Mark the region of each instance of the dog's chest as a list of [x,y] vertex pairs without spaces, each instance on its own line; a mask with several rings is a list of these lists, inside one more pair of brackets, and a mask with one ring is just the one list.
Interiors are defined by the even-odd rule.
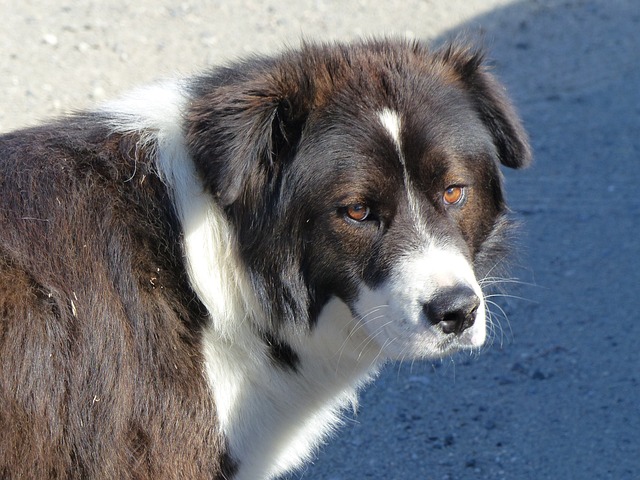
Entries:
[[[313,455],[316,449],[341,421],[342,411],[346,408],[356,409],[357,389],[378,372],[375,357],[364,355],[355,358],[348,353],[352,348],[351,341],[358,341],[357,335],[346,341],[341,330],[344,326],[333,321],[292,345],[300,359],[295,368],[285,368],[273,362],[264,343],[258,339],[242,342],[236,345],[221,344],[219,338],[205,335],[204,346],[207,373],[215,401],[221,429],[227,439],[231,455],[237,463],[238,469],[234,480],[252,480],[272,478],[299,466]],[[250,344],[251,355],[246,354]]]

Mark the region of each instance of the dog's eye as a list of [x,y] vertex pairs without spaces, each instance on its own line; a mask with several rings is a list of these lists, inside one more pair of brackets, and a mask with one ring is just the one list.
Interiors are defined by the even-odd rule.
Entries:
[[465,189],[461,186],[454,185],[448,187],[443,194],[443,202],[447,205],[454,205],[458,204],[462,202],[465,196]]
[[355,203],[357,204],[352,204],[346,207],[346,216],[352,220],[359,222],[366,220],[369,216],[370,212],[370,208],[364,204],[360,203]]

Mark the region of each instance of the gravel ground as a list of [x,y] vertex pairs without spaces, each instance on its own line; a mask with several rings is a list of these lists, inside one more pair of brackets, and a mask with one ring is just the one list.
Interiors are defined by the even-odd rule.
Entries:
[[636,0],[492,1],[481,0],[291,1],[208,1],[171,4],[165,1],[21,1],[0,0],[4,28],[0,32],[0,132],[31,124],[49,116],[84,107],[139,84],[167,75],[194,72],[205,66],[251,52],[270,52],[284,45],[295,45],[300,38],[345,39],[374,34],[399,34],[441,41],[460,32],[472,32],[487,45],[497,73],[507,84],[531,134],[537,163],[525,172],[505,172],[512,209],[524,221],[520,255],[505,289],[511,296],[496,298],[494,313],[501,326],[490,346],[479,356],[461,356],[431,364],[389,365],[377,383],[364,392],[360,411],[320,453],[314,463],[290,479],[344,480],[377,479],[604,479],[640,479],[640,347],[640,316],[633,300],[640,286],[640,132],[640,9]]

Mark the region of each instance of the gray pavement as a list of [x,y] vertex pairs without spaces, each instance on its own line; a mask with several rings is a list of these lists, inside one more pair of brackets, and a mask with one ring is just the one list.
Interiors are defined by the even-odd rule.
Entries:
[[272,51],[283,44],[295,44],[300,37],[349,39],[362,34],[397,33],[440,41],[462,32],[470,32],[487,46],[497,74],[506,82],[531,135],[536,165],[524,172],[505,171],[510,204],[523,223],[520,256],[514,260],[513,281],[505,281],[505,297],[495,298],[494,314],[502,327],[481,355],[462,355],[440,362],[389,366],[378,381],[363,393],[360,411],[318,455],[313,465],[289,478],[317,480],[378,479],[581,479],[640,479],[640,312],[636,304],[640,283],[640,5],[636,0],[496,1],[271,1],[156,2],[145,0],[129,6],[124,2],[21,2],[0,1],[0,16],[6,20],[0,35],[0,130],[4,131],[111,96],[130,87],[174,72],[188,72],[251,51]]

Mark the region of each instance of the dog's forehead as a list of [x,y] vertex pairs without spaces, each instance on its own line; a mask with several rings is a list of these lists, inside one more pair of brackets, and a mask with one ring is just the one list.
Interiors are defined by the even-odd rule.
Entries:
[[[405,175],[425,177],[435,170],[455,162],[459,167],[465,158],[496,158],[495,147],[490,133],[474,105],[471,93],[466,90],[456,73],[446,68],[426,68],[424,63],[408,62],[382,68],[382,61],[369,61],[354,64],[342,75],[350,78],[331,82],[332,94],[323,94],[323,101],[310,116],[303,142],[298,151],[306,164],[306,172],[315,171],[316,177],[332,182],[367,185],[376,190],[391,188],[392,184],[402,185]],[[332,164],[335,168],[326,170],[327,163]],[[329,88],[326,84],[322,90]]]
[[332,117],[330,129],[323,131],[334,139],[331,143],[337,150],[335,157],[342,165],[350,163],[350,157],[353,153],[362,155],[362,159],[392,161],[395,166],[409,168],[414,165],[446,158],[461,160],[472,158],[496,158],[496,150],[489,130],[471,104],[454,105],[425,101],[408,107],[387,102],[354,112],[349,108],[341,115]]
[[330,107],[333,132],[347,132],[351,135],[369,137],[376,135],[392,142],[395,149],[398,144],[407,145],[413,142],[423,150],[434,149],[456,153],[490,149],[492,144],[490,133],[473,102],[472,95],[452,75],[445,75],[440,72],[431,72],[418,78],[399,71],[386,71],[384,81],[369,78],[370,84],[365,89],[336,89]]
[[[484,163],[484,159],[496,159],[495,147],[488,131],[472,109],[457,109],[435,112],[427,106],[422,110],[418,108],[402,109],[389,106],[375,106],[366,111],[361,111],[356,114],[349,111],[337,116],[322,119],[325,123],[316,131],[305,139],[299,150],[298,161],[304,164],[304,173],[320,181],[328,182],[327,188],[345,183],[353,189],[362,188],[381,193],[403,185],[406,176],[428,182],[429,178],[454,167],[459,171],[469,164]],[[329,164],[334,168],[326,168]]]

